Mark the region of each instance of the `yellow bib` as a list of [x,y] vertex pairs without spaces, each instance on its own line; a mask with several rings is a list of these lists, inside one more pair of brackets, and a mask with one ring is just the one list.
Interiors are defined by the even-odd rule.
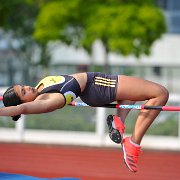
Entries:
[[46,77],[40,81],[36,87],[34,88],[38,89],[38,88],[42,83],[44,87],[43,88],[43,89],[50,86],[57,84],[60,84],[64,82],[65,80],[66,79],[62,76],[48,76]]

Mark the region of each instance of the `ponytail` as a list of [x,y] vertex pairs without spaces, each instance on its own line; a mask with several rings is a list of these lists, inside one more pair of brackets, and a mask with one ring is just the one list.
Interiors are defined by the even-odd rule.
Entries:
[[[3,95],[3,103],[5,107],[12,106],[16,106],[23,103],[22,102],[21,100],[14,90],[14,87],[12,86],[10,87],[9,87]],[[20,115],[15,115],[17,116],[12,116],[12,120],[15,121],[16,121],[22,116]]]
[[22,115],[18,115],[16,116],[12,116],[12,119],[13,121],[17,121],[21,116]]

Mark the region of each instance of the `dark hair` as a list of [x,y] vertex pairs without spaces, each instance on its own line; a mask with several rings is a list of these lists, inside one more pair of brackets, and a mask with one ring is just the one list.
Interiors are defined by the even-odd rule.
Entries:
[[[14,86],[12,86],[8,88],[3,95],[3,103],[5,107],[12,106],[16,106],[23,103],[22,102],[21,100],[14,90]],[[12,116],[12,120],[16,121],[22,116],[20,115],[15,115],[17,116]]]

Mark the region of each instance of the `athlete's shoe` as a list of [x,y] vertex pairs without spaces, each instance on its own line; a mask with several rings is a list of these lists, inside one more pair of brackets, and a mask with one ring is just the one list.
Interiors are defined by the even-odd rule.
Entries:
[[122,146],[124,157],[124,161],[128,169],[132,172],[137,172],[137,167],[138,157],[141,152],[142,152],[141,150],[141,146],[137,146],[131,143],[130,141],[130,137],[125,137],[127,138],[123,139]]
[[113,142],[114,142],[118,144],[122,142],[123,136],[124,131],[125,127],[123,123],[119,117],[115,115],[109,115],[107,118],[107,123],[109,130],[109,136]]

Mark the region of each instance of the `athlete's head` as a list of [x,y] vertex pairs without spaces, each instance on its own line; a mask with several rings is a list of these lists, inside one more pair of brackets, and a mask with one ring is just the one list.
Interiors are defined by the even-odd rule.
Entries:
[[[8,88],[3,95],[3,103],[5,107],[12,106],[18,106],[16,105],[22,104],[22,102],[18,95],[16,93],[13,86],[12,86]],[[20,117],[20,115],[16,115],[18,116],[14,116],[11,118],[15,121],[17,121]]]
[[[27,102],[34,101],[34,100],[37,96],[38,95],[38,91],[35,88],[28,86],[14,85],[16,86],[12,86],[7,89],[3,96],[3,100],[4,106],[16,106],[23,103]],[[12,119],[14,120],[18,120],[20,116],[16,116]]]
[[15,85],[16,86],[12,86],[7,89],[3,96],[3,101],[5,106],[14,106],[18,105],[22,103],[34,101],[37,96],[38,96],[38,92],[37,89],[34,88],[29,86]]
[[8,88],[3,95],[3,102],[5,107],[12,106],[16,106],[22,103],[21,99],[20,98],[15,91],[13,86],[12,86]]

